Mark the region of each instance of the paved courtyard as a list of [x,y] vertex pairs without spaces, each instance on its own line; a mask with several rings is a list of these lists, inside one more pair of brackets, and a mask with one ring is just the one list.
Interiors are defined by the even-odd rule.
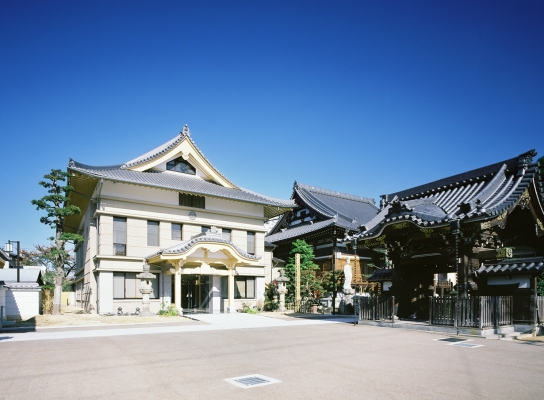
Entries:
[[[175,324],[40,329],[35,332],[21,333],[0,333],[0,352],[3,366],[0,384],[0,398],[9,399],[37,398],[44,399],[82,398],[129,399],[149,398],[158,399],[359,399],[494,398],[539,399],[543,397],[544,343],[512,342],[471,338],[465,344],[475,344],[481,347],[458,347],[440,340],[443,335],[413,331],[364,326],[353,326],[348,319],[323,319],[273,318],[243,314],[228,315],[202,315],[196,320]],[[255,374],[281,382],[244,389],[224,380]]]

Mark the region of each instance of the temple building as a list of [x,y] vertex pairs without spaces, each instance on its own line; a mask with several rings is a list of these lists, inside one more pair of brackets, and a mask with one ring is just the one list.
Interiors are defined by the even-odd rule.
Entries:
[[351,257],[353,269],[352,287],[358,291],[364,290],[368,285],[367,277],[373,273],[374,265],[371,257],[373,252],[367,249],[362,249],[355,252],[343,243],[344,236],[355,234],[361,225],[366,223],[376,216],[379,210],[373,199],[339,192],[295,182],[291,199],[296,203],[296,207],[282,216],[264,240],[275,246],[273,253],[275,258],[282,260],[288,260],[292,242],[298,239],[302,239],[313,246],[315,257],[314,261],[320,268],[320,273],[334,270],[342,270],[347,258]]
[[222,175],[203,154],[192,139],[187,125],[177,136],[160,146],[136,158],[116,166],[90,166],[71,160],[68,167],[70,185],[75,189],[70,194],[70,202],[80,208],[83,213],[66,218],[66,228],[83,235],[85,241],[76,247],[76,302],[87,311],[101,314],[117,312],[120,306],[124,312],[134,312],[142,303],[139,280],[135,275],[142,273],[144,265],[148,264],[153,275],[150,310],[154,312],[171,304],[183,309],[209,313],[231,312],[242,307],[242,303],[256,307],[263,298],[266,282],[271,277],[271,253],[265,249],[265,221],[294,208],[294,201],[274,199],[239,187]]
[[[398,317],[429,318],[429,298],[458,291],[462,299],[472,296],[514,296],[514,312],[519,312],[519,319],[533,320],[534,301],[526,300],[535,294],[536,277],[544,272],[544,198],[538,163],[533,160],[537,152],[529,151],[511,159],[412,188],[381,196],[380,212],[373,218],[361,224],[359,233],[355,235],[358,248],[372,249],[382,255],[388,268],[377,271],[370,280],[383,285],[384,292],[394,296],[398,307]],[[524,312],[522,303],[528,307]]]

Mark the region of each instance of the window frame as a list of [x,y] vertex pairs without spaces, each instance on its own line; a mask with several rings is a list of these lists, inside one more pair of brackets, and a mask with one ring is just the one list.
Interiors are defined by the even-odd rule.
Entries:
[[[182,241],[183,233],[182,234],[183,224],[179,223],[171,223],[171,240],[173,240]],[[177,237],[174,237],[174,232],[178,232],[174,230],[174,226],[179,226],[179,240]]]
[[[255,299],[256,297],[256,278],[253,276],[235,276],[234,283],[234,299]],[[248,281],[252,281],[253,290],[252,297],[248,297]],[[244,282],[244,290],[245,296],[242,296],[239,290],[239,282]]]
[[[246,251],[248,254],[255,255],[256,249],[256,233],[254,232],[248,231],[247,234],[247,244]],[[250,236],[251,237],[253,238],[251,242],[250,240]]]
[[[160,221],[151,220],[147,220],[147,246],[154,247],[159,247],[160,245]],[[156,232],[153,232],[154,229],[156,229]],[[154,240],[151,239],[156,239]]]
[[[127,297],[127,274],[132,275],[129,279],[142,282],[135,276],[139,273],[133,272],[113,272],[112,297],[115,300],[127,300],[142,299],[143,295],[139,292],[140,286],[136,285],[135,289],[136,297]],[[154,288],[158,289],[156,294],[154,289],[150,294],[150,300],[160,299],[160,273],[154,273],[157,277],[153,280],[151,280],[153,290]],[[122,276],[123,280],[123,297],[116,297],[116,289],[115,278]]]
[[[113,224],[112,228],[113,232],[113,254],[116,256],[127,256],[127,217],[119,217],[113,216]],[[124,229],[116,229],[119,225],[119,223],[124,223]]]
[[205,196],[194,195],[186,193],[181,193],[180,191],[179,196],[179,206],[194,208],[205,209],[205,200]]

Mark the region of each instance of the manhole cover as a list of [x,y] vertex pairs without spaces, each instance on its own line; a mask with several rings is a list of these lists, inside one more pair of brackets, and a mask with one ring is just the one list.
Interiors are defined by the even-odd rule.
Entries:
[[225,381],[229,382],[239,387],[246,388],[251,388],[281,382],[281,381],[261,375],[257,374],[252,374],[254,375],[249,375],[232,378],[225,379]]
[[464,342],[468,339],[455,338],[449,337],[451,338],[442,338],[437,340],[439,341],[450,342],[454,343],[459,342]]
[[484,345],[475,344],[473,343],[462,342],[458,343],[453,343],[449,345],[460,347],[471,348],[483,347]]

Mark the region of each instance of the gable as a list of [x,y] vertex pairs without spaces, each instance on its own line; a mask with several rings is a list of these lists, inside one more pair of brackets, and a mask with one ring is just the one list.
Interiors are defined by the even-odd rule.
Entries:
[[[178,159],[185,160],[189,165],[195,169],[195,175],[203,179],[221,186],[231,188],[238,188],[219,172],[204,156],[191,139],[189,130],[186,124],[182,131],[178,137],[141,156],[127,162],[121,168],[139,172],[152,171],[167,171],[169,162]],[[180,172],[171,171],[171,173],[184,173]]]

